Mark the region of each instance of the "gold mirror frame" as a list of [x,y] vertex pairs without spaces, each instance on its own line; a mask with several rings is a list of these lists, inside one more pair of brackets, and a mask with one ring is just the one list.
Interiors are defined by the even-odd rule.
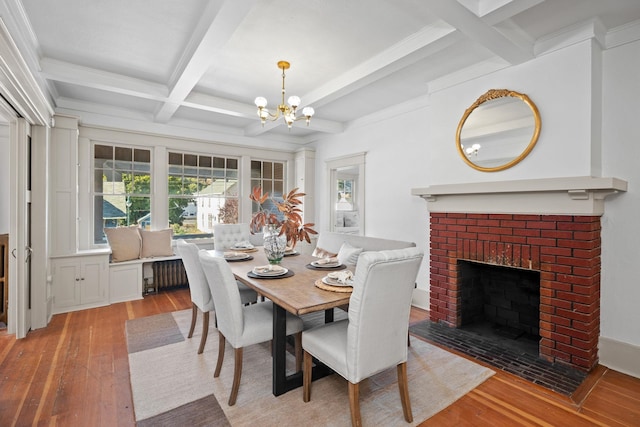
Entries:
[[[513,166],[521,161],[531,152],[537,141],[540,133],[541,125],[541,121],[539,112],[536,106],[527,95],[517,92],[505,89],[491,89],[477,99],[464,113],[458,125],[456,133],[456,143],[457,149],[461,157],[468,165],[477,170],[485,172],[492,172],[504,170]],[[525,149],[519,155],[503,164],[495,167],[483,167],[473,162],[465,152],[461,139],[461,134],[465,123],[473,111],[486,102],[505,97],[511,97],[519,99],[525,103],[530,108],[534,118],[534,130],[531,139]]]

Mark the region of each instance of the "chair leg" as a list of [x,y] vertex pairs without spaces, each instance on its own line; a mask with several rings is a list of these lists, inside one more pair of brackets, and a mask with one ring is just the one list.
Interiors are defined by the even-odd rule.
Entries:
[[397,365],[397,371],[399,391],[403,409],[404,416],[405,420],[409,423],[413,422],[412,412],[409,394],[408,386],[407,371],[406,362]]
[[205,346],[208,335],[209,324],[209,320],[210,316],[209,312],[204,312],[203,315],[203,327],[201,340],[200,345],[198,350],[198,354],[202,354]]
[[312,357],[310,353],[304,351],[303,376],[303,402],[310,402],[311,387],[312,377]]
[[407,346],[411,346],[410,338],[410,334],[408,332],[407,339]]
[[233,383],[231,392],[228,403],[230,407],[231,406],[235,405],[240,383],[242,371],[243,357],[243,348],[236,348],[235,351],[235,357],[234,355],[235,362]]
[[214,378],[215,378],[219,377],[221,369],[223,363],[225,348],[225,342],[226,342],[225,338],[223,334],[219,332],[219,348],[217,362],[216,367],[214,373]]
[[359,383],[354,384],[348,381],[348,390],[350,406],[351,419],[353,427],[362,427],[359,403]]
[[296,372],[300,372],[302,369],[303,358],[302,351],[303,353],[302,346],[302,339],[301,332],[299,332],[294,335],[295,361],[296,365],[295,370]]
[[192,338],[197,318],[198,307],[193,303],[192,304],[192,316],[190,328],[188,335],[188,338]]

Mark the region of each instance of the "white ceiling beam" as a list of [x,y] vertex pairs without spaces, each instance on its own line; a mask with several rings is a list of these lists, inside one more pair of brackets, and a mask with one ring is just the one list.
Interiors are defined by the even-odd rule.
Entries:
[[[332,133],[336,134],[344,131],[344,126],[342,123],[318,118],[312,118],[308,127],[310,130],[326,133]],[[277,127],[285,126],[284,122],[281,118],[276,121],[267,121],[263,126],[258,118],[256,113],[256,122],[244,128],[244,136],[257,136]],[[293,124],[294,127],[307,127],[303,119],[298,123]]]
[[426,0],[431,11],[445,21],[457,29],[471,40],[477,43],[513,65],[527,61],[533,58],[533,45],[524,47],[520,45],[522,43],[515,43],[499,31],[484,21],[465,7],[456,1],[446,0]]
[[[218,53],[231,37],[239,25],[245,18],[257,0],[226,0],[218,11],[214,6],[215,2],[210,2],[203,15],[199,25],[208,25],[207,29],[200,40],[191,40],[190,45],[197,45],[190,54],[188,48],[179,64],[174,86],[169,93],[169,101],[162,106],[156,115],[155,120],[159,122],[167,122],[210,67],[218,56]],[[198,34],[197,30],[194,35]]]
[[[308,93],[304,94],[305,104],[319,107],[347,95],[352,92],[387,76],[398,70],[410,65],[451,45],[461,38],[453,28],[442,21],[431,26],[424,28],[353,68],[345,72],[336,78]],[[245,128],[245,135],[254,136],[264,133],[275,127],[284,125],[282,121],[266,123],[264,127],[258,122]],[[320,128],[316,129],[317,118],[313,118],[310,125],[315,130],[332,133],[341,132],[344,128],[344,124],[327,120]]]
[[41,75],[47,79],[101,90],[153,100],[166,101],[168,96],[168,88],[164,85],[87,67],[77,65],[48,58],[42,58],[40,62],[41,71]]
[[304,95],[305,103],[309,105],[320,106],[339,98],[389,75],[394,72],[442,50],[459,40],[459,36],[455,35],[455,29],[442,21],[432,26],[426,27],[367,60],[314,90]]
[[183,106],[206,111],[238,117],[247,118],[257,118],[256,108],[245,103],[231,100],[197,92],[191,92],[181,104]]

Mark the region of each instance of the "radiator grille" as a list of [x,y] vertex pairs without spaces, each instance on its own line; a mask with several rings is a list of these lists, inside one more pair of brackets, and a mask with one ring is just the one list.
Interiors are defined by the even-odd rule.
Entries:
[[153,262],[152,268],[153,274],[153,281],[156,291],[162,289],[180,286],[185,286],[189,284],[182,260],[177,260],[157,261]]

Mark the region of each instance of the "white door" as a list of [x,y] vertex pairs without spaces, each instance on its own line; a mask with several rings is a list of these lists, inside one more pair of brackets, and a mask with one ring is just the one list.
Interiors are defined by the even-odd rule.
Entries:
[[17,338],[23,338],[31,328],[31,271],[30,267],[31,253],[31,226],[30,222],[31,212],[31,149],[30,126],[23,117],[11,120],[10,151],[11,162],[10,167],[11,171],[10,234],[10,243],[11,257],[10,261],[9,312],[8,329],[10,333],[15,333]]

